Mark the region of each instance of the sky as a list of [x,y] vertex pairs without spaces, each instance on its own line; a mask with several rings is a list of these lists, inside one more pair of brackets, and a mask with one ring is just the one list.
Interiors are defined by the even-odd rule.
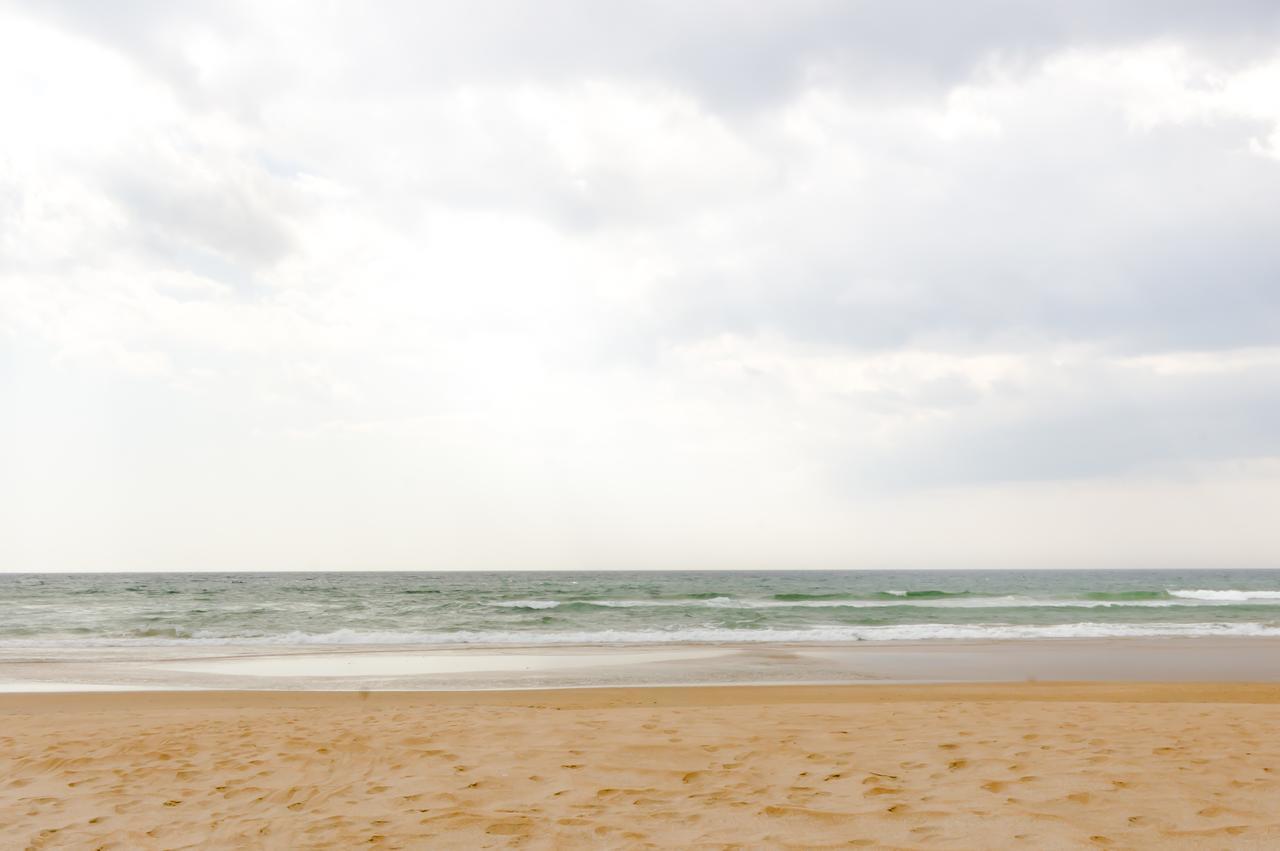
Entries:
[[827,2],[234,2],[0,2],[0,571],[143,570],[1209,567],[1280,566],[1280,4],[1271,1]]

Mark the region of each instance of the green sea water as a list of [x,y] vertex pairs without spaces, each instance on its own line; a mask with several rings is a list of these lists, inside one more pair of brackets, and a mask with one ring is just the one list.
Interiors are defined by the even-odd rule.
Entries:
[[0,648],[220,644],[237,645],[492,645],[765,642],[827,642],[1154,636],[1280,636],[1280,571],[941,571],[607,572],[150,574],[0,575]]

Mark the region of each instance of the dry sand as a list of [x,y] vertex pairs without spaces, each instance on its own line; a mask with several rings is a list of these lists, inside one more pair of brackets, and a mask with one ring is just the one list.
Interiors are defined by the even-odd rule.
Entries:
[[1280,688],[1272,684],[1021,684],[1010,685],[646,688],[492,693],[144,693],[0,696],[0,845],[7,848],[412,848],[762,847],[1027,848],[1277,848],[1280,844]]

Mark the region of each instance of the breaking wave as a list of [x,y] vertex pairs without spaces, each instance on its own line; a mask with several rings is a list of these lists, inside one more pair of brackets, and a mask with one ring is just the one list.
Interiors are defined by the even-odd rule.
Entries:
[[323,633],[292,632],[273,635],[227,636],[195,632],[188,636],[143,634],[125,637],[86,637],[0,640],[0,648],[26,648],[213,645],[218,646],[308,646],[312,645],[493,646],[790,643],[824,643],[833,644],[874,641],[1020,640],[1098,638],[1168,638],[1210,636],[1227,637],[1280,637],[1280,626],[1251,623],[1160,623],[1146,624],[1083,622],[1051,625],[1003,624],[904,624],[869,626],[821,626],[793,629],[743,629],[704,627],[662,629],[543,632],[497,631],[415,632],[340,630]]

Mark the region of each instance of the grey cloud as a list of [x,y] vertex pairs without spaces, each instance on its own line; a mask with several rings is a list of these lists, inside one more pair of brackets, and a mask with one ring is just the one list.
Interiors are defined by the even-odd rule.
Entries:
[[[785,180],[763,179],[749,189],[760,207],[755,228],[735,228],[729,245],[687,245],[690,257],[653,305],[653,337],[683,339],[729,331],[762,332],[865,348],[891,348],[932,336],[978,343],[1009,332],[1069,340],[1101,340],[1129,350],[1270,343],[1280,322],[1280,245],[1271,234],[1280,209],[1280,167],[1246,151],[1246,139],[1268,129],[1235,121],[1131,133],[1120,115],[1070,113],[1051,104],[994,141],[930,147],[871,126],[853,128],[846,144],[869,150],[873,174],[816,200],[787,196]],[[976,61],[992,52],[1033,55],[1050,48],[1171,37],[1226,50],[1235,63],[1275,48],[1280,6],[1270,2],[1012,3],[865,2],[608,4],[571,0],[535,4],[483,0],[466,6],[396,2],[317,8],[297,23],[300,33],[347,52],[353,60],[338,96],[371,95],[489,82],[511,83],[616,76],[666,79],[715,108],[776,100],[807,74],[823,74],[853,89],[941,84],[966,78]],[[408,168],[353,176],[377,197],[439,201],[459,207],[515,209],[578,232],[619,223],[662,231],[666,219],[706,204],[690,194],[664,204],[622,168],[599,167],[588,190],[575,186],[537,130],[494,122],[492,153],[473,156],[461,139],[462,158],[438,162],[439,139],[367,137],[356,114],[345,131],[358,159],[406,163]],[[280,260],[292,247],[287,218],[234,180],[205,185],[177,172],[158,176],[137,169],[110,177],[110,192],[145,232],[148,243],[201,266],[228,262],[248,268]],[[248,63],[274,61],[258,55],[284,34],[259,32],[246,23],[253,7],[135,2],[110,5],[62,0],[32,7],[104,41],[190,89],[203,85],[181,55],[181,34],[207,30],[239,46]],[[743,121],[734,128],[784,175],[789,153],[769,150]],[[746,270],[729,273],[701,258],[719,253],[750,256]],[[413,206],[388,204],[399,217]]]
[[635,76],[666,80],[691,91],[715,109],[755,105],[785,96],[796,84],[818,73],[860,89],[945,86],[967,75],[976,63],[993,51],[1031,56],[1066,44],[1109,43],[1163,37],[1228,42],[1238,51],[1269,50],[1280,25],[1280,8],[1255,0],[1230,0],[1210,6],[1196,2],[1132,2],[1121,5],[1094,0],[1066,4],[992,1],[974,3],[916,2],[807,2],[776,4],[745,2],[605,4],[571,0],[536,4],[491,0],[468,5],[465,15],[449,4],[427,5],[408,3],[365,7],[343,16],[343,34],[385,49],[367,51],[378,58],[361,79],[386,87],[608,76]]
[[998,399],[935,424],[906,431],[907,437],[894,449],[870,454],[851,447],[845,451],[846,463],[839,466],[838,487],[904,489],[1033,481],[1058,481],[1132,475],[1183,475],[1197,464],[1280,456],[1280,373],[1266,368],[1212,375],[1153,375],[1090,366],[1060,377],[1041,373],[1030,390],[1020,397]]
[[916,162],[926,170],[913,175],[897,155],[881,152],[874,174],[820,200],[775,198],[777,231],[755,233],[737,246],[708,245],[707,253],[747,251],[753,259],[746,270],[733,275],[693,267],[662,296],[668,332],[678,339],[727,331],[773,334],[867,349],[890,348],[936,338],[978,345],[1012,333],[1056,340],[1102,342],[1127,351],[1275,344],[1280,321],[1280,243],[1273,236],[1280,210],[1280,165],[1246,150],[1252,126],[1168,126],[1149,132],[1133,132],[1118,116],[1088,114],[1037,128],[1017,127],[963,159],[940,147]]
[[[1065,3],[990,1],[962,3],[916,0],[893,3],[826,0],[771,4],[741,0],[689,3],[614,4],[575,0],[528,3],[511,0],[481,0],[466,4],[394,2],[309,7],[299,29],[327,34],[330,49],[359,57],[340,84],[364,92],[596,77],[634,77],[663,80],[695,94],[712,109],[736,109],[774,101],[814,75],[863,91],[945,87],[968,75],[976,63],[996,50],[1009,57],[1031,57],[1066,44],[1106,44],[1154,38],[1177,38],[1227,47],[1238,56],[1270,51],[1280,27],[1280,6],[1264,0],[1135,0],[1123,4],[1094,0]],[[31,8],[111,45],[194,97],[203,84],[181,52],[181,36],[204,28],[242,52],[242,61],[271,67],[279,75],[272,49],[295,35],[287,31],[250,36],[243,24],[253,7],[214,3],[172,4],[143,0],[106,4],[75,0],[31,4]],[[262,75],[252,75],[247,86],[270,88]],[[243,91],[250,101],[266,91]]]
[[[735,332],[862,349],[891,349],[937,340],[980,349],[1012,338],[1026,350],[1047,342],[1086,342],[1113,353],[1276,344],[1280,318],[1280,165],[1248,152],[1247,139],[1271,128],[1238,120],[1135,130],[1107,106],[1036,102],[1011,115],[1001,137],[930,143],[893,129],[892,107],[916,95],[927,105],[995,52],[1032,75],[1039,57],[1054,49],[1170,38],[1192,43],[1230,68],[1275,50],[1280,8],[1275,2],[863,2],[611,4],[578,0],[481,3],[308,6],[295,24],[314,47],[339,53],[340,79],[321,79],[317,134],[333,129],[333,148],[269,151],[261,167],[214,159],[179,169],[134,150],[131,165],[109,165],[101,183],[129,218],[130,238],[157,257],[240,287],[295,248],[290,211],[273,188],[293,170],[349,160],[361,216],[385,205],[393,231],[426,199],[463,207],[515,209],[584,238],[608,224],[632,225],[672,271],[649,305],[602,320],[598,350],[572,352],[573,366],[639,365],[660,381],[662,365],[644,359],[663,344]],[[842,90],[871,115],[836,142],[866,155],[869,173],[805,194],[767,177],[722,212],[723,242],[686,229],[683,214],[704,202],[693,196],[655,203],[626,167],[599,167],[592,192],[574,190],[546,139],[514,125],[490,127],[494,151],[424,165],[444,147],[428,121],[386,141],[360,122],[322,123],[352,101],[395,110],[394,95],[469,86],[555,83],[603,78],[664,82],[721,115],[783,175],[802,155],[757,138],[753,111],[784,101],[804,82]],[[874,453],[853,444],[821,447],[846,483],[906,487],[1119,475],[1206,460],[1280,455],[1280,376],[1262,369],[1230,378],[1135,378],[1132,374],[1080,373],[1021,398],[988,397],[957,377],[906,392],[840,398],[827,425],[936,408],[953,412],[945,426],[908,433],[897,451]],[[64,2],[30,7],[111,46],[184,94],[189,106],[235,110],[269,126],[262,104],[287,92],[308,69],[286,67],[273,51],[292,35],[251,26],[252,6]],[[208,32],[235,47],[244,72],[210,85],[182,50],[191,32]]]
[[122,164],[112,169],[103,178],[107,195],[129,215],[130,227],[141,247],[160,253],[165,261],[182,265],[230,284],[244,284],[255,270],[276,263],[288,255],[295,245],[287,214],[267,195],[273,178],[264,174],[247,174],[233,167],[210,171],[190,162],[183,165],[165,164],[163,158],[151,158],[144,161]]
[[[207,107],[213,104],[204,91],[198,68],[184,51],[190,37],[205,32],[232,43],[245,32],[232,4],[212,2],[169,3],[164,0],[127,0],[117,3],[96,3],[91,0],[53,0],[25,4],[30,11],[115,50],[170,86],[185,98]],[[246,99],[262,93],[244,92]]]

